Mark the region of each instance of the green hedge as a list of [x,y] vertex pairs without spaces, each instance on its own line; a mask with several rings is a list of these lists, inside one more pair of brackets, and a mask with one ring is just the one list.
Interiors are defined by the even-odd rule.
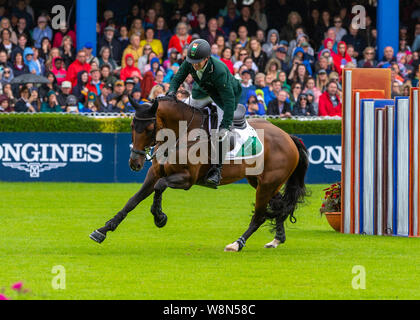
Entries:
[[[69,114],[0,114],[0,132],[102,132],[106,133],[121,132],[131,132],[130,126],[131,118],[109,118],[97,119],[85,116]],[[291,134],[341,134],[341,120],[322,120],[302,121],[290,119],[284,120],[272,118],[266,119]]]

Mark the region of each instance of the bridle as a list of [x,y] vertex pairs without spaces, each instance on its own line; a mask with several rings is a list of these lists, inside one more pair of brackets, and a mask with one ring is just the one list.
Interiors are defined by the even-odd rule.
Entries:
[[138,150],[133,147],[131,149],[130,159],[135,160],[139,159],[141,156],[145,157],[146,161],[151,161],[155,156],[155,154],[150,154],[150,150],[156,143],[155,139],[156,135],[156,117],[142,118],[138,117],[134,114],[134,119],[140,121],[153,121],[154,127],[154,128],[151,134],[154,137],[152,142],[152,146],[150,147],[146,147],[142,150]]

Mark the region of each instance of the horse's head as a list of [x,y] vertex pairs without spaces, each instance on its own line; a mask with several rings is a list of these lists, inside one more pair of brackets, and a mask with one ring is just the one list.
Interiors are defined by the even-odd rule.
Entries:
[[156,125],[156,113],[158,105],[158,101],[154,100],[152,104],[148,103],[135,106],[136,112],[131,124],[132,132],[132,147],[129,162],[130,168],[134,171],[139,171],[143,168],[147,153],[148,153],[147,149],[155,144],[156,131],[155,133]]

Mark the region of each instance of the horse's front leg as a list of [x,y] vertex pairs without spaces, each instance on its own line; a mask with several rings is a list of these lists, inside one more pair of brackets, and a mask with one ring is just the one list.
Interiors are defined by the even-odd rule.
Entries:
[[138,192],[132,197],[131,197],[122,210],[117,213],[113,218],[106,222],[105,226],[96,230],[90,234],[90,238],[95,241],[99,243],[103,242],[105,239],[108,231],[114,231],[123,220],[124,220],[128,213],[132,211],[138,204],[149,196],[154,190],[154,186],[159,177],[155,173],[153,165],[149,170],[147,174],[144,182],[142,186]]
[[151,213],[153,214],[154,218],[155,225],[160,228],[165,227],[167,220],[167,216],[162,210],[162,195],[167,187],[178,189],[182,189],[187,190],[192,186],[191,179],[189,172],[181,172],[165,177],[160,178],[157,182],[154,187],[155,194],[153,203],[151,207]]

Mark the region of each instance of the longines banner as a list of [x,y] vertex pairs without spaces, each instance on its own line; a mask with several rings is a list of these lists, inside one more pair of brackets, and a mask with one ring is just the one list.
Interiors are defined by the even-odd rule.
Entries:
[[[0,181],[58,181],[81,182],[142,182],[151,163],[146,163],[144,169],[139,172],[133,172],[129,169],[128,162],[131,140],[131,134],[121,133],[117,134],[89,133],[0,133]],[[308,149],[310,164],[307,176],[307,183],[331,183],[341,180],[341,135],[299,135]]]

